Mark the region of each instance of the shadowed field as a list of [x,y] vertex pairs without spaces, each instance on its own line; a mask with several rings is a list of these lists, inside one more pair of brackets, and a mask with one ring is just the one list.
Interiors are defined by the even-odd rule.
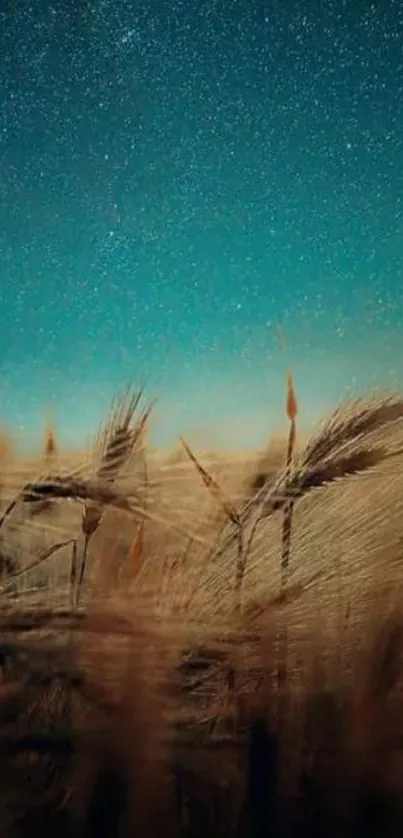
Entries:
[[202,455],[183,442],[173,453],[156,455],[146,445],[150,408],[135,391],[119,396],[91,452],[79,458],[59,451],[55,434],[48,430],[42,455],[21,462],[6,437],[0,448],[1,511],[0,520],[1,607],[0,612],[0,820],[3,836],[171,836],[175,838],[259,838],[265,836],[399,836],[403,834],[403,517],[403,395],[376,395],[341,404],[304,443],[296,439],[297,403],[291,378],[288,383],[284,436],[253,456]]

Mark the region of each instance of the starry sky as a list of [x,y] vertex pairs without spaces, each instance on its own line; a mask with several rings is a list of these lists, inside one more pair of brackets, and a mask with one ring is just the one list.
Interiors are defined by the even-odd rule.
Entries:
[[181,432],[199,433],[208,444],[246,446],[260,443],[269,429],[282,424],[286,367],[294,367],[303,424],[311,422],[347,391],[359,387],[396,385],[403,377],[403,4],[398,0],[101,0],[2,0],[0,15],[0,377],[1,419],[26,439],[34,439],[43,424],[46,407],[52,404],[61,434],[72,445],[91,432],[118,386],[147,377],[149,395],[158,397],[154,434],[158,444],[168,444]]

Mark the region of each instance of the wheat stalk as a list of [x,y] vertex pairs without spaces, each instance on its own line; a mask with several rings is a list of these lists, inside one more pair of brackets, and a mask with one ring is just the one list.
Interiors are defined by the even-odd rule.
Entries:
[[113,484],[131,455],[138,445],[142,437],[152,409],[154,404],[148,405],[142,412],[134,426],[131,425],[143,393],[142,389],[136,393],[126,392],[118,399],[109,422],[100,439],[101,461],[96,473],[98,481]]
[[[298,407],[292,374],[290,370],[287,377],[287,388],[286,413],[290,424],[287,449],[285,476],[286,490],[288,495],[291,481],[296,437],[296,419]],[[288,578],[294,504],[293,498],[288,498],[284,506],[283,515],[281,558],[281,573],[280,594],[284,591]],[[281,719],[284,714],[284,703],[285,697],[284,690],[287,680],[288,656],[288,628],[284,618],[280,623],[278,670],[277,674],[279,688],[284,693],[280,698],[279,715]]]
[[27,484],[22,491],[21,498],[24,502],[34,503],[46,497],[57,499],[69,499],[83,501],[92,500],[98,504],[118,506],[122,508],[128,508],[128,502],[123,494],[103,484],[73,477],[68,475],[54,478],[36,483]]
[[385,436],[383,440],[379,434],[375,438],[374,433],[403,417],[403,401],[387,396],[383,402],[376,399],[371,407],[371,401],[359,400],[345,406],[345,415],[339,407],[319,433],[309,441],[298,462],[289,481],[287,481],[287,471],[281,474],[275,484],[265,491],[259,490],[259,500],[266,515],[283,508],[289,497],[295,500],[314,489],[373,468],[387,458],[399,454],[399,450],[391,449]]
[[380,428],[395,423],[403,418],[403,400],[400,395],[386,393],[367,397],[362,397],[342,402],[322,424],[317,433],[312,436],[305,449],[302,460],[311,467],[325,459],[327,459],[331,451],[342,448],[353,441],[366,438]]
[[228,498],[226,496],[218,483],[199,462],[184,439],[180,436],[180,441],[187,455],[196,468],[201,477],[204,484],[214,498],[219,504],[225,514],[235,525],[240,526],[241,523],[238,511],[232,501]]
[[268,493],[262,505],[262,515],[266,517],[279,510],[283,510],[290,500],[294,503],[315,489],[319,489],[338,481],[364,472],[374,468],[388,458],[400,455],[400,451],[388,451],[386,446],[374,448],[354,447],[341,453],[336,452],[321,463],[313,466],[306,464],[299,465],[288,480],[287,473],[282,474]]
[[[299,458],[297,468],[302,493],[311,489],[374,466],[370,455],[375,447],[373,439],[375,432],[385,428],[390,424],[403,419],[403,399],[396,395],[388,395],[371,398],[346,401],[336,409],[311,438]],[[273,487],[264,485],[256,492],[254,497],[245,503],[241,513],[242,520],[256,507],[264,503],[266,497],[272,493]],[[378,440],[378,454],[373,456],[377,463],[382,459],[383,454],[387,457],[387,449],[379,450]],[[284,474],[276,482],[276,486],[284,482]],[[297,490],[297,498],[301,494]],[[292,491],[296,490],[294,484]]]
[[[389,425],[397,422],[403,418],[403,400],[397,396],[387,395],[383,397],[378,396],[373,399],[359,399],[345,403],[335,411],[308,443],[295,465],[290,476],[286,467],[274,482],[260,487],[252,498],[247,499],[240,510],[240,517],[246,540],[244,559],[246,563],[258,528],[269,517],[277,511],[282,511],[290,501],[296,502],[313,490],[318,490],[335,482],[347,479],[375,468],[388,458],[398,457],[402,452],[401,447],[393,448],[387,434]],[[223,529],[214,553],[216,557],[229,549],[237,540],[237,529],[228,526]]]
[[[118,397],[115,402],[111,417],[100,437],[101,460],[96,472],[97,479],[102,485],[113,487],[122,469],[138,446],[143,436],[153,405],[146,407],[133,427],[132,423],[134,415],[138,407],[143,394],[143,388],[134,393],[129,389]],[[79,556],[75,557],[79,570],[75,572],[76,586],[74,600],[78,602],[85,575],[90,540],[100,525],[103,516],[105,505],[102,501],[98,500],[85,506],[81,524],[81,536],[79,542]]]
[[[288,489],[291,482],[294,453],[296,437],[296,419],[298,408],[292,373],[289,372],[287,380],[287,397],[286,410],[290,425],[287,450],[285,478],[288,494]],[[281,568],[282,578],[282,586],[285,584],[288,570],[290,553],[294,501],[290,498],[287,502],[284,508],[284,512],[282,536]]]

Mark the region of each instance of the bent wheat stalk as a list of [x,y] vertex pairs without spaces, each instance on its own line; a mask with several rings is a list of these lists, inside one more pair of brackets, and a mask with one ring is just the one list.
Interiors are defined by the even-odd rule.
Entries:
[[[403,420],[403,398],[394,394],[386,394],[367,399],[363,398],[343,402],[318,429],[312,436],[299,458],[297,466],[300,475],[305,472],[313,475],[318,467],[317,487],[373,466],[371,462],[371,453],[376,445],[374,441],[375,432],[389,429],[388,426]],[[261,505],[273,486],[264,484],[258,490],[253,497],[246,501],[240,513],[243,520],[257,507]],[[381,460],[382,452],[378,453],[377,463]],[[365,462],[365,452],[368,452],[367,461],[369,465]],[[360,456],[362,461],[362,469],[358,462]],[[307,480],[307,491],[311,486]],[[328,478],[324,475],[327,468]],[[352,463],[357,456],[357,463]],[[388,453],[385,448],[384,455]],[[326,469],[322,467],[326,463]]]
[[27,484],[23,489],[21,493],[20,498],[23,502],[34,503],[42,500],[47,497],[54,499],[67,499],[83,501],[90,501],[104,505],[110,505],[125,509],[129,509],[129,502],[125,496],[110,487],[99,482],[82,480],[75,477],[65,476],[67,477],[57,477],[41,482]]
[[245,568],[244,545],[243,539],[242,522],[238,510],[232,500],[227,497],[218,483],[199,462],[183,438],[179,438],[185,452],[198,471],[204,484],[213,497],[218,503],[228,520],[236,527],[237,547],[237,552],[235,582],[235,597],[234,608],[235,614],[239,614],[241,610],[242,592],[242,587]]
[[180,436],[180,440],[185,452],[198,471],[204,484],[221,507],[225,514],[235,525],[240,526],[241,523],[238,511],[232,501],[226,496],[216,480],[213,478],[199,462],[184,439]]
[[[40,553],[39,556],[24,567],[16,571],[9,573],[7,577],[7,581],[16,579],[37,568],[40,566],[53,555],[60,550],[74,542],[73,537],[57,543],[48,548]],[[8,588],[1,589],[1,593],[7,593]]]
[[351,442],[366,439],[376,431],[398,421],[403,418],[403,398],[396,394],[381,394],[370,397],[360,397],[353,400],[346,400],[325,420],[309,441],[305,449],[303,460],[311,466],[328,457],[332,450],[339,449]]
[[[246,500],[239,512],[246,540],[245,561],[249,555],[257,530],[265,519],[278,511],[283,510],[290,501],[294,503],[312,491],[376,468],[385,460],[398,457],[403,452],[400,446],[393,448],[388,433],[388,426],[401,421],[403,431],[403,401],[400,397],[389,395],[372,399],[358,399],[340,406],[308,443],[298,460],[290,478],[286,468],[270,486],[262,485],[251,499]],[[238,531],[228,523],[220,535],[214,556],[220,555],[235,545]]]

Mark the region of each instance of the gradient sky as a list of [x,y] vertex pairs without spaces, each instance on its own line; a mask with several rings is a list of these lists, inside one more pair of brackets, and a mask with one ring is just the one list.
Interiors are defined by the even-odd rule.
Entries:
[[[183,431],[204,432],[209,443],[250,446],[282,422],[285,368],[291,364],[295,372],[303,422],[309,422],[350,388],[395,384],[403,379],[403,5],[401,0],[151,0],[142,3],[131,0],[2,0],[0,15],[0,419],[31,441],[39,433],[47,404],[53,404],[64,439],[76,443],[94,427],[117,387],[147,375],[150,395],[159,397],[154,438],[164,443]],[[287,352],[281,346],[279,326],[286,336]]]

